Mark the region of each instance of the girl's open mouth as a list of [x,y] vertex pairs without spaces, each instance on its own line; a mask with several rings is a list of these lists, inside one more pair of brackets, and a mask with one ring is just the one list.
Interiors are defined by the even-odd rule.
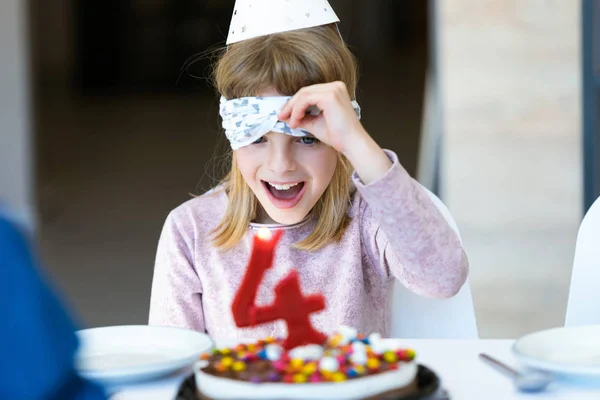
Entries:
[[271,201],[277,208],[284,209],[293,208],[301,199],[305,191],[305,182],[301,182],[282,184],[271,183],[266,181],[261,181],[265,188],[268,196]]

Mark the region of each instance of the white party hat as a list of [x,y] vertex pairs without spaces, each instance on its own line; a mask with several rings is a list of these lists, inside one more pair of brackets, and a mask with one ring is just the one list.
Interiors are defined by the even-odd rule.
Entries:
[[248,39],[271,34],[330,24],[339,22],[339,19],[327,0],[236,0],[226,45]]

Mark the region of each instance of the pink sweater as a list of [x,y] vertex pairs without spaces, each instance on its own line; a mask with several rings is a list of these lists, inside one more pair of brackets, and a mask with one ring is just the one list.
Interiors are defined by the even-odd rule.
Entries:
[[[459,240],[419,183],[412,179],[399,163],[396,154],[387,151],[394,165],[382,179],[365,186],[355,173],[352,178],[357,188],[349,212],[352,220],[341,240],[314,252],[295,250],[290,246],[306,237],[314,227],[314,220],[310,219],[293,226],[276,226],[285,230],[276,252],[274,265],[266,274],[258,293],[257,305],[273,302],[274,287],[293,267],[298,270],[303,293],[322,293],[326,300],[326,309],[311,316],[315,327],[329,335],[341,325],[353,326],[363,333],[380,332],[384,337],[388,333],[390,314],[389,300],[394,279],[398,279],[409,289],[424,296],[444,298],[456,294],[465,281],[468,273],[468,262]],[[149,324],[189,328],[220,338],[255,338],[286,335],[285,324],[281,321],[252,328],[237,329],[231,313],[231,302],[244,274],[249,257],[252,232],[260,227],[273,225],[251,224],[245,239],[229,252],[221,253],[211,246],[210,232],[217,226],[225,211],[228,198],[222,189],[188,201],[171,212],[166,221],[158,245],[152,290]]]

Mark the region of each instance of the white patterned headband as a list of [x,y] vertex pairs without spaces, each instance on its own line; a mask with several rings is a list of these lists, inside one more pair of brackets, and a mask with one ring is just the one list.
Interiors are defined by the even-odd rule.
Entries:
[[[223,97],[220,100],[220,114],[222,118],[222,124],[233,151],[251,144],[266,134],[272,131],[286,134],[297,137],[309,136],[310,133],[301,129],[293,129],[286,123],[278,120],[278,114],[291,97],[287,96],[268,96],[264,97],[246,97],[228,100]],[[357,102],[353,100],[352,104],[359,119],[361,116],[361,109]],[[321,111],[317,108],[313,108],[308,110],[311,115],[319,115]]]

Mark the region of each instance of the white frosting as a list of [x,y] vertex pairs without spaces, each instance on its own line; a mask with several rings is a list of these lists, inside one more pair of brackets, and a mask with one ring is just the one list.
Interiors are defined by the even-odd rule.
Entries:
[[354,352],[366,352],[367,350],[367,345],[362,342],[358,341],[354,341],[351,346]]
[[376,354],[382,354],[390,350],[394,351],[397,347],[394,341],[382,339],[380,333],[374,333],[368,336],[370,347]]
[[312,345],[300,346],[293,349],[289,352],[289,357],[293,359],[310,360],[316,360],[320,359],[323,355],[323,347],[319,345],[313,344]]
[[337,372],[339,369],[339,363],[335,358],[331,357],[325,357],[320,360],[319,365],[319,370],[323,371],[332,372]]
[[380,333],[371,333],[368,337],[370,343],[375,342],[373,341],[378,342],[382,340],[382,337]]
[[[254,383],[219,377],[204,373],[201,369],[207,365],[208,361],[199,361],[194,366],[196,384],[199,390],[206,396],[216,400],[232,400],[239,399],[242,393],[244,399],[257,400],[357,400],[407,386],[415,379],[418,370],[416,361],[402,363],[399,369],[348,380],[341,383],[327,382],[297,384],[275,383]],[[392,348],[397,348],[397,341],[383,339],[381,345]]]
[[265,350],[266,358],[271,361],[276,361],[280,359],[282,354],[284,350],[283,349],[280,345],[274,344],[267,344],[269,345],[265,346]]
[[354,353],[350,355],[350,361],[354,364],[360,365],[364,365],[367,363],[368,357],[366,352],[356,351]]
[[349,343],[352,339],[356,338],[358,331],[354,328],[347,326],[342,326],[338,329],[338,333],[341,337],[341,345],[345,345]]

